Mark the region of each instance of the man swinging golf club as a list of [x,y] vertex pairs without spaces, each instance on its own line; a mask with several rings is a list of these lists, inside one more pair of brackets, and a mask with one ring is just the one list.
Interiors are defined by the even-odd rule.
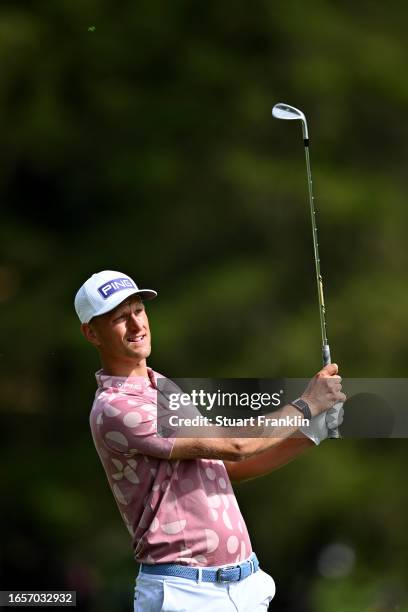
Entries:
[[156,391],[159,375],[146,365],[151,351],[151,335],[144,303],[158,295],[151,289],[139,289],[134,280],[121,272],[106,270],[92,275],[81,287],[75,296],[75,305],[84,337],[98,349],[102,367],[96,374],[98,387],[90,416],[90,423],[93,439],[117,505],[132,539],[134,557],[141,567],[136,582],[134,610],[138,612],[174,611],[243,612],[266,611],[276,591],[273,578],[261,570],[230,483],[266,474],[291,460],[307,448],[327,437],[326,411],[336,403],[345,401],[337,366],[330,363],[313,377],[301,397],[280,409],[280,416],[294,417],[300,414],[311,419],[309,426],[302,429],[303,436],[297,427],[289,427],[277,438],[242,438],[220,437],[208,438],[164,438],[157,435]]

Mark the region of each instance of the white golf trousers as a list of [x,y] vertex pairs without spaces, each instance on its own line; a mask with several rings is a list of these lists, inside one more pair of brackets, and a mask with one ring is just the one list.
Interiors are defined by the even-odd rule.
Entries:
[[159,575],[149,575],[140,573],[136,579],[134,612],[267,612],[269,603],[273,599],[276,589],[273,577],[260,570],[239,582],[220,583],[198,582],[184,578]]

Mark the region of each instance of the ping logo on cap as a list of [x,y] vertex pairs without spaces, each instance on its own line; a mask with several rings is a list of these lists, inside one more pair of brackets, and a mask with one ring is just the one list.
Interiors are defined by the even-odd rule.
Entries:
[[133,288],[137,289],[136,285],[128,278],[124,277],[125,278],[120,278],[114,279],[104,284],[98,288],[99,294],[105,299],[109,298],[113,293],[129,288]]

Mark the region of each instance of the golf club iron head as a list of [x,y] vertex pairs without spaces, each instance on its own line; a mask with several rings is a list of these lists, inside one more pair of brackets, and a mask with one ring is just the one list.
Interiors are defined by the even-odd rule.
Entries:
[[298,109],[292,106],[285,103],[277,103],[272,109],[272,116],[278,119],[289,120],[301,120],[302,126],[303,138],[308,141],[308,131],[306,119],[304,113]]

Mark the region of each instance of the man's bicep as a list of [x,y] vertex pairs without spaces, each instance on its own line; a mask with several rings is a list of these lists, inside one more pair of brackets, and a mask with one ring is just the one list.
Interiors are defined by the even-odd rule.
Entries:
[[98,423],[98,438],[102,440],[109,450],[118,453],[127,455],[142,454],[164,459],[169,459],[174,442],[174,438],[163,438],[157,434],[157,426],[154,414],[149,411],[149,406],[145,405],[140,406],[136,405],[127,406],[117,401],[114,405],[110,405],[110,411],[101,418]]

